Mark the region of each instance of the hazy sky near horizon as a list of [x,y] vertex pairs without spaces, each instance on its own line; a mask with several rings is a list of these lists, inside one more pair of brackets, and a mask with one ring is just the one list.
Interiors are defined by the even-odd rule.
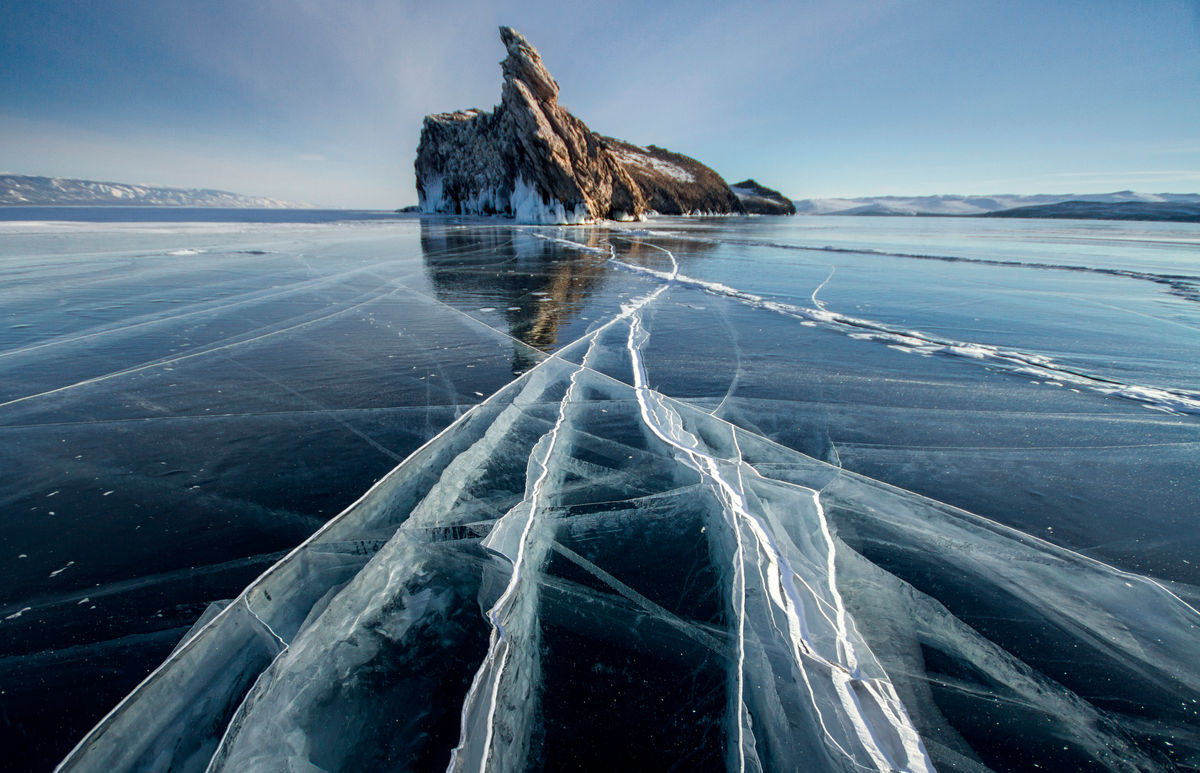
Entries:
[[412,165],[423,115],[474,106],[488,109],[499,101],[503,52],[496,25],[508,24],[525,33],[561,86],[561,101],[593,129],[644,145],[653,143],[696,157],[733,182],[750,176],[795,198],[894,194],[1098,192],[1125,189],[1158,192],[1200,192],[1200,0],[819,0],[571,3],[559,0],[409,2],[405,0],[155,0],[6,0],[0,7],[0,171],[229,190],[338,207],[392,208],[416,202]]

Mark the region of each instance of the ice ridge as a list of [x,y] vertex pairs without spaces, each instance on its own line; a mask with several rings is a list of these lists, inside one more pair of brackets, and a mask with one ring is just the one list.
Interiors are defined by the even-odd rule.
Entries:
[[1068,384],[1102,394],[1135,401],[1155,410],[1178,415],[1200,415],[1200,394],[1172,388],[1124,383],[1068,367],[1047,356],[992,345],[935,336],[915,330],[895,329],[883,323],[830,311],[814,298],[816,309],[773,300],[723,284],[634,264],[613,258],[613,263],[621,268],[665,281],[698,288],[708,293],[731,298],[746,304],[821,325],[859,339],[884,343],[896,350],[921,355],[945,355],[985,364],[996,369],[1042,379],[1049,383]]
[[[1192,274],[1159,273],[1111,267],[1010,260],[989,258],[890,251],[864,247],[843,247],[828,245],[780,243],[764,240],[724,239],[720,243],[810,252],[826,252],[844,254],[860,254],[920,260],[1079,273],[1086,273],[1145,281],[1166,287],[1169,293],[1189,301],[1200,302],[1200,276]],[[663,231],[676,239],[705,243],[717,243],[712,240],[686,233]]]

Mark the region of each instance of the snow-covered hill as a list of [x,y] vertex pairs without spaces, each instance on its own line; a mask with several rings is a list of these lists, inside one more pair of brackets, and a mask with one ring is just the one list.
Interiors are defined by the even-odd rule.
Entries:
[[58,206],[72,205],[173,206],[231,208],[297,208],[305,205],[263,197],[246,196],[230,192],[210,189],[186,189],[62,178],[0,174],[0,206],[25,205]]
[[985,217],[1080,219],[1163,221],[1200,223],[1200,203],[1181,201],[1145,201],[1101,202],[1073,200],[1054,204],[1019,207],[985,214]]
[[854,198],[824,198],[799,200],[795,202],[798,214],[821,215],[980,215],[1019,207],[1049,205],[1069,201],[1082,201],[1112,204],[1129,202],[1150,203],[1200,203],[1200,194],[1140,193],[1129,190],[1111,193],[1094,194],[980,195],[945,195],[906,197],[902,196],[889,196]]

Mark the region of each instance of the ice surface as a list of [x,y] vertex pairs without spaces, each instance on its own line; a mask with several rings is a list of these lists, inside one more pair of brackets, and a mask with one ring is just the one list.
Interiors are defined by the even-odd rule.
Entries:
[[[727,671],[725,713],[702,718],[725,737],[723,754],[737,769],[785,769],[814,755],[833,771],[854,760],[875,769],[928,770],[929,762],[892,686],[851,624],[835,585],[834,544],[815,489],[762,479],[742,460],[717,456],[737,451],[737,435],[727,424],[554,359],[536,368],[408,460],[356,505],[261,579],[178,652],[80,748],[79,762],[63,769],[152,768],[161,754],[153,738],[197,751],[195,769],[213,755],[213,769],[246,770],[269,763],[340,768],[430,758],[451,750],[433,728],[448,726],[422,708],[404,719],[408,734],[375,722],[381,701],[393,712],[415,704],[439,713],[461,703],[462,728],[450,760],[451,769],[516,769],[558,739],[539,739],[538,687],[553,671],[541,662],[541,628],[550,623],[576,633],[581,625],[560,617],[544,594],[574,593],[584,604],[637,604],[713,652]],[[599,590],[553,575],[550,561],[572,509],[596,508],[590,489],[646,497],[606,465],[631,441],[642,466],[653,459],[666,495],[685,482],[689,493],[678,504],[702,518],[718,610],[715,619],[699,621],[647,601],[637,577],[620,578],[621,557],[597,556],[611,566]],[[211,651],[240,652],[237,685],[203,678],[182,685],[172,674],[207,673]],[[134,739],[147,732],[146,708],[166,702],[183,711],[176,721],[149,734],[150,746]],[[443,674],[454,652],[479,665],[464,695],[464,676]],[[603,541],[607,527],[602,518],[571,541]],[[275,654],[269,665],[243,638],[257,622],[259,648]],[[722,447],[708,450],[686,425],[692,422]],[[492,628],[485,646],[477,610],[494,596],[484,616]],[[595,413],[595,400],[610,406],[620,422]],[[525,456],[529,461],[521,476],[511,462]],[[165,722],[172,714],[158,707],[154,721]],[[636,311],[627,319],[630,332],[638,330]],[[197,718],[195,706],[212,706],[211,713]],[[197,729],[226,728],[219,738]],[[649,543],[637,551],[645,557],[658,548]],[[586,468],[592,474],[587,486],[577,477]]]
[[[96,667],[100,659],[70,661],[46,630],[96,631],[88,653],[151,635],[162,663],[67,755],[61,770],[910,770],[1176,770],[1200,763],[1196,510],[1197,417],[1186,401],[1200,385],[1188,363],[1152,354],[1197,346],[1176,331],[1200,324],[1193,300],[1135,276],[909,258],[902,225],[888,254],[765,247],[804,244],[816,219],[776,228],[756,218],[758,234],[736,221],[653,221],[648,226],[559,229],[452,220],[162,236],[126,283],[181,302],[165,313],[148,301],[108,311],[128,289],[103,277],[114,244],[146,233],[94,231],[93,280],[66,287],[82,321],[30,316],[44,287],[29,279],[8,302],[36,326],[9,332],[5,418],[12,554],[20,555],[0,629],[9,642],[32,637],[1,664],[15,674],[51,674],[53,662]],[[1091,307],[1112,326],[1083,337],[1054,310],[1120,294],[1120,310]],[[294,487],[349,506],[326,523]],[[109,610],[163,612],[170,599],[179,606],[159,629]],[[180,508],[169,529],[137,512]],[[969,309],[944,301],[984,295],[995,304]],[[86,549],[109,530],[129,545]],[[1105,368],[1079,353],[1111,351]],[[914,264],[946,271],[937,285]],[[1029,322],[1013,300],[1043,312]]]

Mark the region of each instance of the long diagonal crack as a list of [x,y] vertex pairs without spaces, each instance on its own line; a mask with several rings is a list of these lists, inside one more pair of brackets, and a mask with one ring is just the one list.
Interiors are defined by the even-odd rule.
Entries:
[[[810,658],[826,666],[839,699],[860,743],[877,770],[884,772],[900,769],[931,772],[932,767],[918,735],[890,684],[883,680],[864,681],[853,645],[849,638],[846,611],[836,584],[834,545],[817,491],[809,489],[827,550],[824,560],[828,571],[826,588],[836,612],[837,653],[820,653],[803,620],[804,602],[794,583],[798,574],[769,532],[769,527],[749,508],[739,472],[744,465],[740,457],[731,464],[705,451],[699,439],[684,427],[682,419],[648,385],[642,353],[649,336],[641,324],[641,307],[629,314],[629,332],[626,343],[633,372],[634,388],[643,422],[655,436],[676,450],[681,460],[701,474],[714,490],[734,531],[736,551],[732,591],[738,628],[737,702],[739,715],[737,725],[739,771],[746,771],[748,754],[752,754],[745,734],[752,723],[745,695],[746,641],[746,533],[752,535],[759,559],[765,559],[770,568],[765,580],[772,602],[784,613],[798,668],[807,683],[809,677],[802,661]],[[853,762],[856,756],[844,747],[826,725],[825,712],[813,694],[813,704],[829,744]],[[861,684],[874,699],[874,706],[883,710],[870,717],[856,690]],[[896,749],[887,749],[879,733],[899,735],[904,759],[896,759]],[[673,255],[662,248],[674,266],[667,279],[678,278],[678,264]],[[737,473],[736,484],[723,474],[731,465]],[[888,725],[887,729],[875,727],[881,715]]]

